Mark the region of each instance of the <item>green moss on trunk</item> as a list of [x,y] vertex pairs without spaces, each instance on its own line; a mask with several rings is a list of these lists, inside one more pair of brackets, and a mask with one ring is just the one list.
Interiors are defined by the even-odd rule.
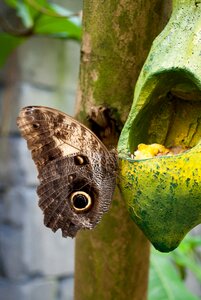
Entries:
[[[113,113],[112,117],[118,125],[125,122],[132,102],[134,86],[142,66],[149,51],[153,39],[163,28],[169,14],[170,1],[153,0],[149,1],[117,0],[101,1],[84,1],[83,36],[80,75],[80,86],[78,92],[78,116],[81,121],[87,123],[86,117],[90,115],[92,106],[104,105],[110,108]],[[141,300],[146,299],[147,282],[148,276],[149,244],[141,232],[130,219],[117,188],[110,212],[104,216],[100,225],[93,231],[79,232],[76,243],[76,261],[75,300],[108,300],[112,299],[119,300],[131,299]],[[115,138],[109,135],[105,142],[107,145],[112,143],[115,147]]]

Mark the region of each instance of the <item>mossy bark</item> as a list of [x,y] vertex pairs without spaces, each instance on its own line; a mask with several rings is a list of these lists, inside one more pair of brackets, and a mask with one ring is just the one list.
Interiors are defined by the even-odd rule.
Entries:
[[[78,93],[78,118],[83,122],[87,123],[87,119],[91,114],[91,107],[101,105],[109,107],[117,132],[121,127],[127,117],[132,103],[134,87],[142,65],[145,60],[153,40],[162,29],[167,21],[170,11],[170,1],[153,0],[149,1],[117,0],[101,1],[93,0],[89,1],[85,0],[83,11],[83,39],[81,55],[80,82]],[[104,216],[100,225],[94,230],[79,233],[76,241],[75,290],[75,300],[108,300],[112,299],[119,300],[131,299],[142,300],[146,299],[147,283],[148,279],[149,243],[141,232],[131,220],[126,210],[125,206],[117,189],[115,193],[110,212]],[[117,135],[112,131],[104,140],[105,144],[114,146],[117,141]]]

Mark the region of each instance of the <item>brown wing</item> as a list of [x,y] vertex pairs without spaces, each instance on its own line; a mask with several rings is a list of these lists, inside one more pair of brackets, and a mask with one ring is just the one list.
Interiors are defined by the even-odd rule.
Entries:
[[[39,196],[39,205],[44,213],[44,223],[54,231],[61,227],[63,236],[75,236],[77,231],[81,228],[86,228],[91,229],[99,222],[103,213],[108,210],[111,200],[115,185],[116,158],[110,153],[96,136],[87,128],[69,116],[61,112],[51,108],[35,106],[22,108],[17,120],[17,124],[23,137],[27,140],[28,147],[31,151],[32,157],[35,162],[39,172],[38,176],[40,183],[37,192]],[[91,199],[91,204],[81,209],[74,206],[74,197],[77,205],[80,206],[79,201],[83,201]]]
[[[99,156],[96,157],[94,163],[92,164],[86,159],[85,163],[81,165],[75,164],[76,154],[74,154],[66,157],[57,159],[47,164],[40,174],[40,179],[41,183],[37,191],[39,198],[39,205],[44,213],[44,224],[52,229],[54,232],[61,228],[63,237],[69,236],[74,237],[79,229],[92,229],[100,220],[102,216],[109,208],[114,190],[115,184],[115,174],[113,169],[107,170],[105,169],[105,165],[100,163],[101,161]],[[72,196],[74,195],[78,196],[78,201],[80,201],[79,197],[84,195],[83,194],[90,198],[90,204],[88,207],[82,206],[82,197],[81,200],[81,207],[79,203],[72,203]]]
[[90,155],[92,151],[101,153],[108,155],[108,151],[98,138],[86,127],[71,117],[55,109],[41,106],[30,106],[22,109],[17,119],[17,123],[22,135],[27,141],[28,147],[31,151],[33,160],[34,160],[39,171],[44,165],[56,158],[63,156],[63,157],[72,153],[81,152],[86,155]]

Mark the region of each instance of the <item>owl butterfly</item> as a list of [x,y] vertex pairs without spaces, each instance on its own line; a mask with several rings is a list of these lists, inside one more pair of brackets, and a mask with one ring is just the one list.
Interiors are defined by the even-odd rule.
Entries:
[[41,106],[30,106],[22,109],[17,120],[17,124],[23,137],[26,139],[28,147],[31,151],[32,157],[38,169],[38,177],[40,184],[37,189],[37,193],[39,197],[39,207],[43,210],[44,216],[44,224],[55,232],[60,228],[62,232],[63,237],[74,237],[80,228],[92,229],[100,220],[102,216],[109,208],[114,190],[115,186],[117,165],[117,158],[115,153],[108,151],[101,141],[86,127],[71,117],[55,109]]

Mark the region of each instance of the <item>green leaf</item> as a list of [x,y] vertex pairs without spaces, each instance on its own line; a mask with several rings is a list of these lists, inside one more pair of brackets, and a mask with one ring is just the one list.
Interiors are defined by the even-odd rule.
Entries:
[[171,262],[168,258],[168,254],[162,254],[153,249],[151,256],[150,274],[149,279],[148,300],[199,300],[197,296],[193,295],[190,291],[188,291],[175,268]]
[[201,268],[197,261],[196,261],[194,256],[192,255],[188,255],[188,256],[178,251],[174,253],[173,256],[172,256],[177,265],[187,268],[192,271],[197,278],[197,279],[201,281]]
[[68,18],[63,15],[69,16],[73,12],[67,10],[60,6],[55,4],[51,4],[44,0],[32,1],[26,0],[22,1],[6,0],[8,4],[16,8],[18,16],[20,16],[25,27],[28,28],[33,28],[33,33],[38,34],[46,35],[50,35],[54,37],[63,38],[69,38],[79,40],[81,39],[81,23],[79,18],[74,16]]
[[[36,8],[40,7],[43,9],[44,6],[45,8],[50,5],[49,4],[46,0],[31,0],[33,1],[24,0],[23,2],[29,9],[30,13],[33,18],[38,16],[39,15],[43,13],[41,11]],[[31,4],[32,2],[32,6]]]
[[17,8],[17,14],[21,19],[23,23],[23,25],[27,28],[31,28],[33,26],[34,20],[33,20],[31,11],[29,6],[26,4],[20,1],[19,3],[18,1]]
[[16,0],[4,0],[7,5],[13,8],[16,8],[18,1]]
[[6,61],[8,57],[15,48],[24,41],[24,38],[15,37],[8,34],[2,33],[0,33],[0,66],[1,68]]
[[[30,21],[29,19],[33,20],[33,18],[39,14],[39,11],[33,7],[34,6],[29,5],[29,1],[25,0],[4,0],[7,5],[11,7],[16,9],[17,13],[23,20],[23,21],[27,22],[27,18],[30,23]],[[49,6],[49,4],[47,1],[43,0],[37,0],[36,3],[37,6],[41,7],[45,6]]]
[[188,268],[197,278],[197,279],[201,281],[201,268],[200,263],[197,258],[196,255],[196,248],[200,246],[201,246],[201,238],[198,236],[194,236],[188,235],[183,241],[179,247],[173,251],[170,255],[172,259],[176,264],[176,265],[181,266],[185,268]]
[[61,15],[61,16],[64,15],[62,16],[67,16],[72,14],[72,11],[70,11],[63,7],[57,4],[53,3],[52,2],[49,6],[50,9],[51,7],[51,10]]
[[178,250],[184,253],[187,253],[192,250],[193,250],[198,247],[201,246],[201,237],[197,236],[192,236],[190,233],[189,236],[188,234],[177,249],[180,249]]
[[46,34],[62,38],[70,38],[80,40],[81,38],[81,27],[78,25],[73,21],[67,18],[61,18],[53,17],[45,15],[41,15],[41,17],[36,21],[34,29],[34,32],[38,34]]

